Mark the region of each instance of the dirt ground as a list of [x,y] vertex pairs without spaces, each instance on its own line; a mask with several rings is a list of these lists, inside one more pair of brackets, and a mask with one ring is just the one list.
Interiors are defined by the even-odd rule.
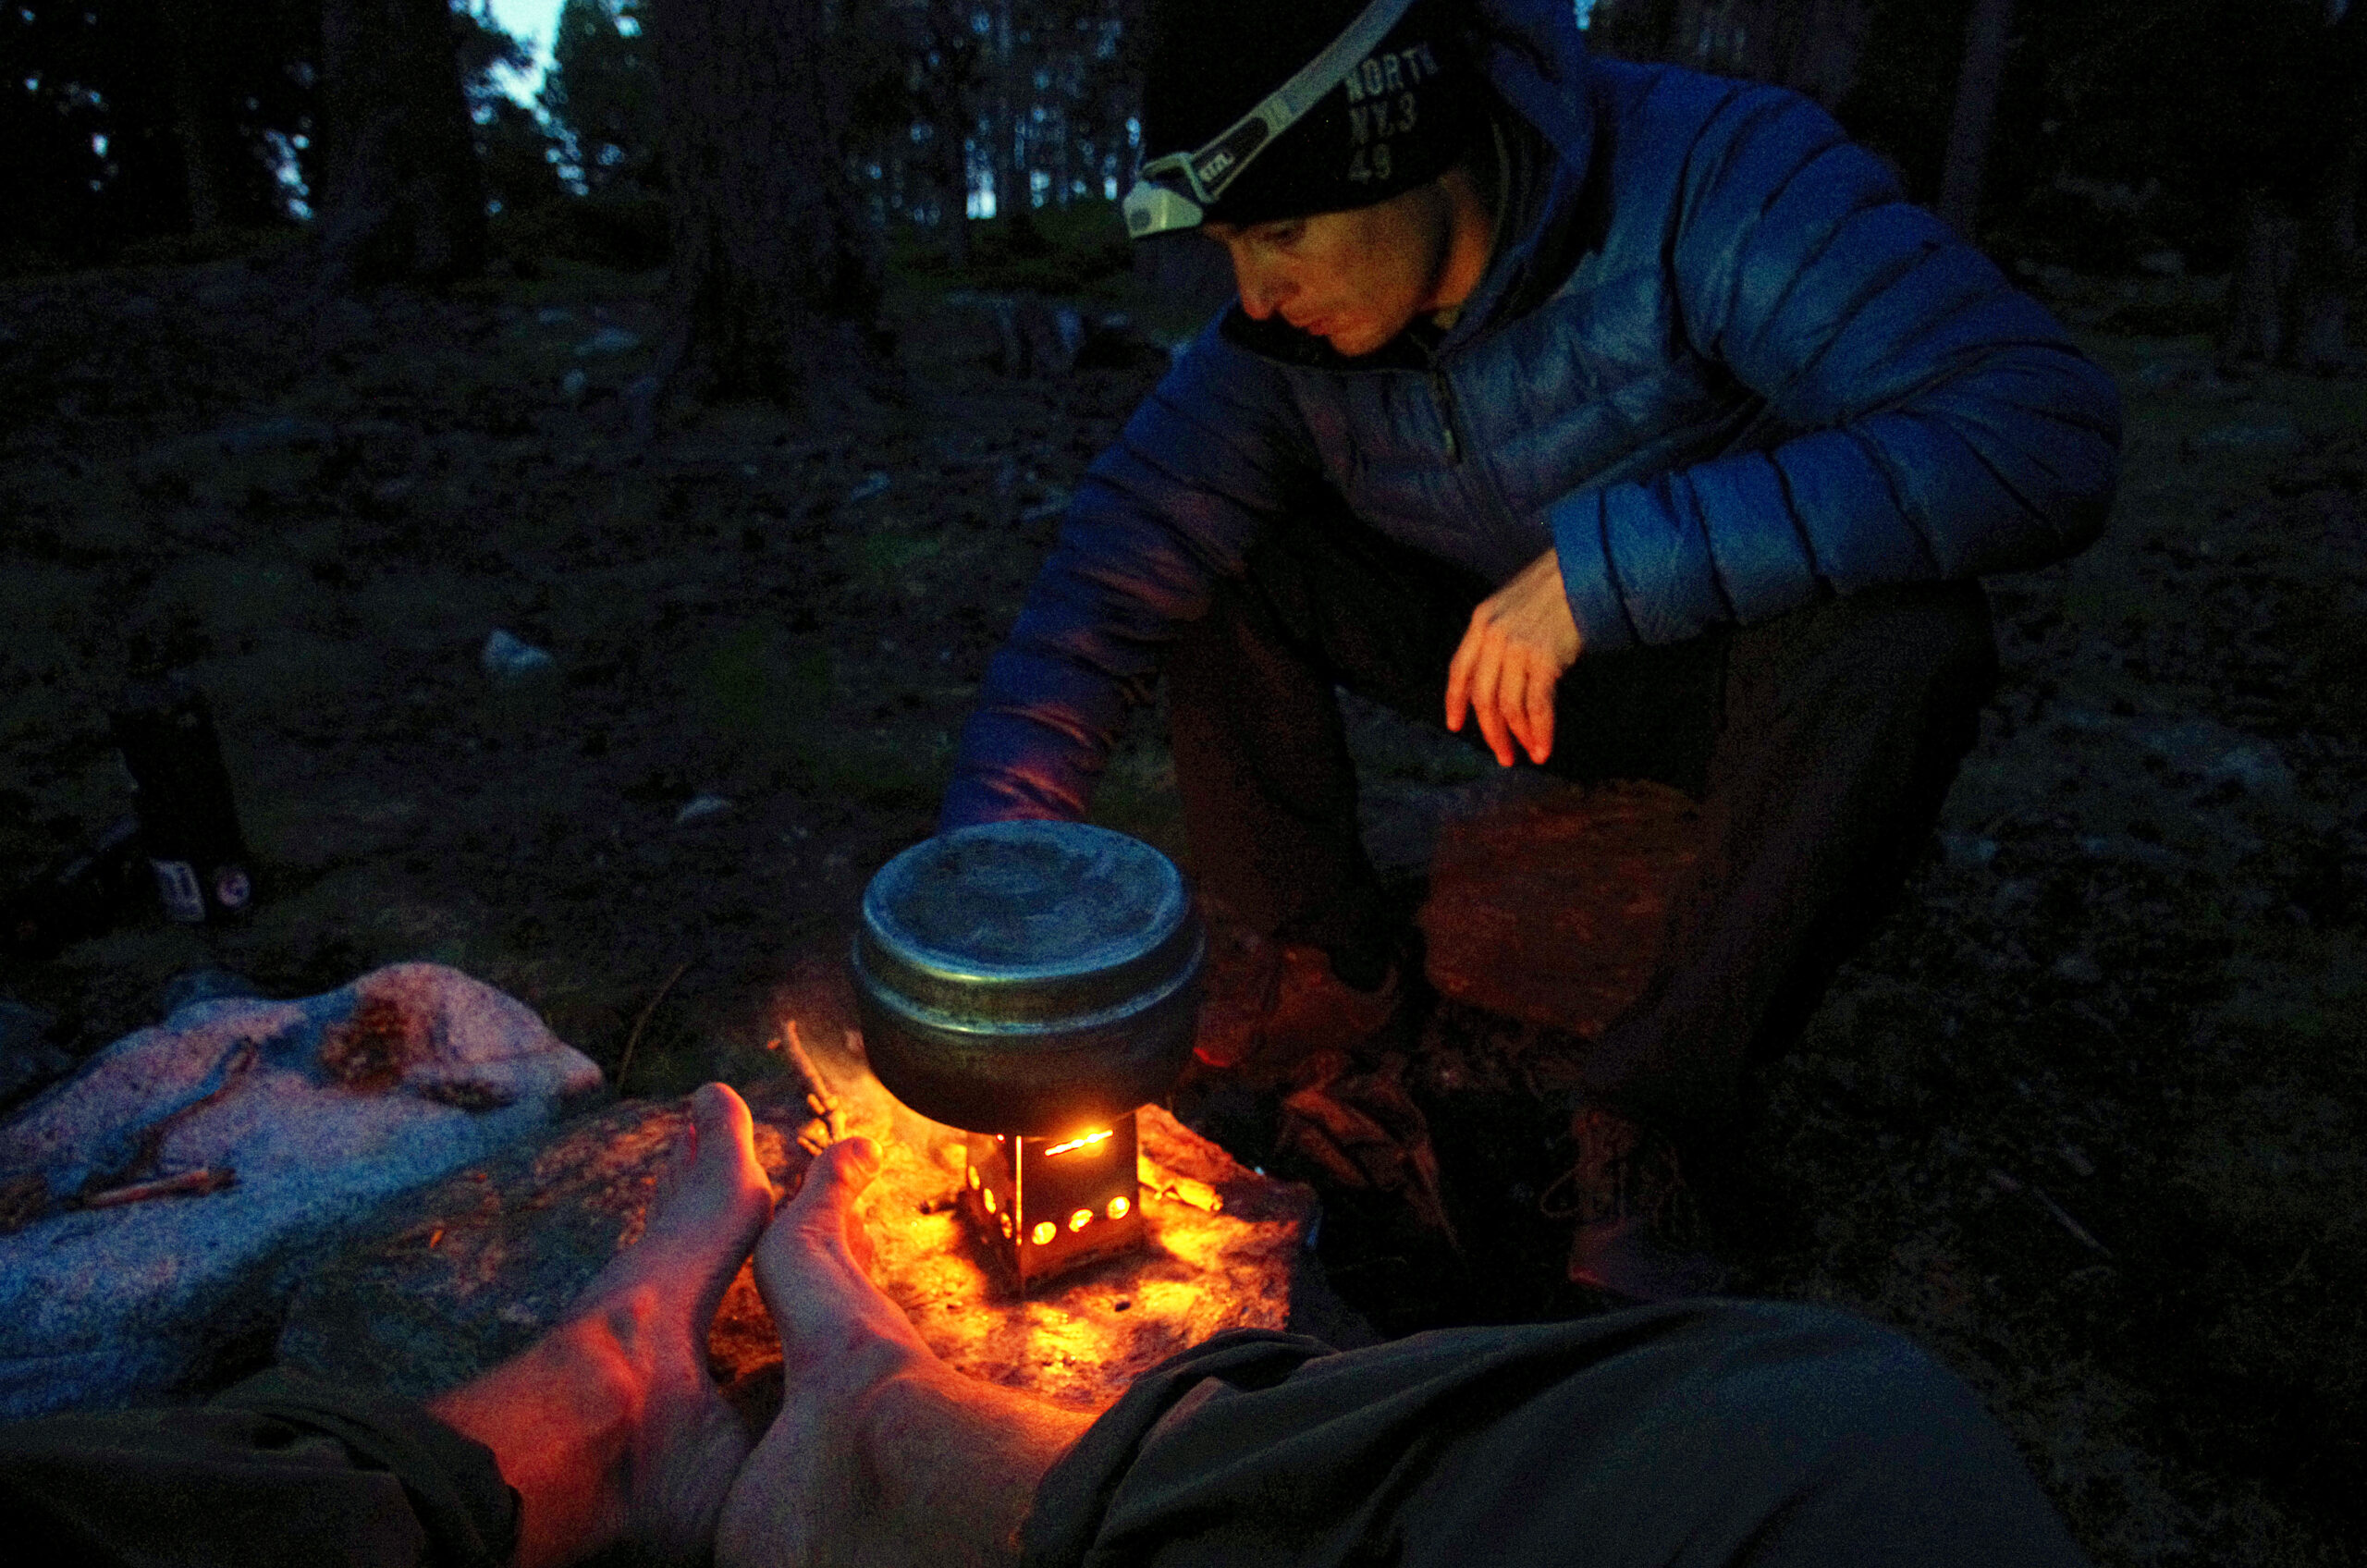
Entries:
[[[627,389],[646,370],[656,328],[648,279],[564,269],[441,300],[326,303],[238,263],[0,285],[0,869],[22,873],[129,807],[105,716],[129,672],[181,667],[212,695],[259,870],[260,904],[242,926],[192,932],[144,913],[43,962],[0,958],[0,993],[55,1015],[54,1041],[80,1053],[151,1019],[167,978],[217,963],[279,995],[315,993],[398,958],[449,962],[524,998],[637,1096],[761,1075],[780,1017],[845,1023],[840,961],[852,904],[873,866],[928,829],[956,729],[1078,475],[1157,373],[1156,361],[1044,382],[997,377],[976,312],[913,300],[901,321],[910,390],[903,406],[808,417],[728,408],[640,439]],[[1996,583],[2005,681],[1906,905],[1837,982],[1798,1051],[1767,1070],[1727,1231],[1748,1290],[1852,1305],[1912,1331],[1982,1390],[2100,1562],[2119,1565],[2356,1563],[2367,1437],[2367,386],[2215,376],[2200,339],[2096,339],[2132,405],[2127,481],[2110,538],[2068,566]],[[1534,1207],[1558,1151],[1516,1067],[1554,1042],[1462,1009],[1445,1011],[1417,1086],[1484,1257],[1418,1290],[1354,1222],[1331,1227],[1324,1253],[1343,1292],[1388,1328],[1561,1310],[1559,1231]],[[1378,800],[1413,809],[1480,776],[1471,758],[1371,724],[1358,730]],[[1147,725],[1105,782],[1098,816],[1184,852],[1156,731]],[[504,686],[480,662],[496,628],[552,653],[548,673]]]

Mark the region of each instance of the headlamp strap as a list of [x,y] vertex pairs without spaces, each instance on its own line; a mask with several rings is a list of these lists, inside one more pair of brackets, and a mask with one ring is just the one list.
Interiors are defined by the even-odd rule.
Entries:
[[[1375,0],[1327,47],[1254,108],[1202,148],[1184,158],[1181,170],[1201,206],[1211,205],[1270,142],[1341,82],[1377,47],[1408,10],[1414,0]],[[1154,166],[1171,161],[1164,157],[1144,166],[1147,178]]]

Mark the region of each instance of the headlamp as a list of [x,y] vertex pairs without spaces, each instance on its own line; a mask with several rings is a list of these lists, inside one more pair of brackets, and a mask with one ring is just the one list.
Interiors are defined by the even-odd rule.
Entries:
[[1250,111],[1196,152],[1168,153],[1146,163],[1122,204],[1131,239],[1196,227],[1206,219],[1206,211],[1274,139],[1312,108],[1378,47],[1412,5],[1412,0],[1375,0],[1322,52]]

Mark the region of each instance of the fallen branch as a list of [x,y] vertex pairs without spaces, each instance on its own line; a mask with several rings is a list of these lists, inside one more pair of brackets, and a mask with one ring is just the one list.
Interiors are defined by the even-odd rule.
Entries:
[[618,1092],[621,1095],[638,1041],[655,1011],[689,966],[689,959],[680,962],[643,1010],[629,1035],[614,1081]]

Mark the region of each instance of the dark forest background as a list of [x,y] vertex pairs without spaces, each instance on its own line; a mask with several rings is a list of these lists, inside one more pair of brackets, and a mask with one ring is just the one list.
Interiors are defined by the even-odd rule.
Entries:
[[[0,953],[0,1114],[224,973],[273,997],[317,996],[390,962],[443,962],[520,998],[632,1096],[765,1081],[785,1018],[824,1041],[854,1023],[843,968],[855,902],[874,867],[931,829],[960,727],[1088,467],[1230,288],[1218,248],[1188,236],[1129,250],[1112,197],[1134,173],[1142,0],[569,0],[536,104],[502,91],[523,52],[464,0],[0,0],[0,898],[42,940]],[[2336,0],[1593,0],[1595,48],[1781,81],[1811,94],[2062,318],[2125,393],[2121,495],[2105,538],[2073,560],[1992,582],[2002,682],[1905,903],[1840,974],[1796,1049],[1757,1075],[1767,1113],[1734,1149],[1722,1231],[1750,1294],[1838,1303],[1906,1329],[1974,1382],[2099,1562],[2121,1568],[2361,1568],[2367,1459],[2367,361],[2357,206],[2367,159],[2367,6]],[[1569,1314],[1565,1227],[1543,1202],[1567,1164],[1566,1035],[1442,1001],[1407,1068],[1469,1256],[1413,1249],[1352,1192],[1324,1190],[1326,1278],[1387,1330]],[[85,853],[136,819],[108,718],[129,682],[175,670],[209,697],[253,861],[255,907],[227,925],[170,925],[137,862]],[[1368,845],[1416,892],[1443,832],[1537,798],[1462,746],[1375,708],[1351,711]],[[1095,818],[1190,857],[1156,708],[1143,712],[1095,794]]]
[[[1127,262],[1110,202],[1134,165],[1140,0],[566,0],[547,80],[532,109],[497,90],[496,69],[526,55],[471,0],[18,0],[2,18],[0,269],[15,273],[220,256],[306,235],[333,283],[445,282],[567,258],[646,269],[674,260],[671,371],[709,393],[792,393],[802,356],[871,344],[886,270],[996,284],[1064,285]],[[2182,316],[2116,323],[2132,330],[2214,330],[2227,359],[2339,368],[2361,277],[2357,202],[2367,159],[2367,15],[2335,0],[1579,0],[1598,49],[1782,82],[1815,96],[1899,169],[1907,186],[2022,272],[2231,279],[2223,293],[2185,289],[2140,307]]]
[[[271,996],[319,995],[389,962],[442,961],[519,997],[632,1096],[764,1079],[785,1018],[825,1041],[844,1023],[847,932],[870,869],[930,830],[960,726],[1089,464],[1230,287],[1218,249],[1190,236],[1130,250],[1112,199],[1134,173],[1142,0],[568,0],[535,105],[503,92],[524,53],[471,0],[0,0],[0,884],[43,942],[0,952],[0,1113],[227,972]],[[1593,48],[1781,81],[1814,96],[2065,321],[2128,400],[2121,494],[2107,537],[2072,561],[1991,583],[2004,679],[1910,893],[1759,1084],[1767,1113],[1735,1149],[1723,1233],[1748,1293],[1843,1304],[1908,1329],[1978,1386],[2099,1563],[2119,1568],[2359,1568],[2367,1549],[2367,287],[2357,219],[2367,152],[2367,6],[2338,0],[1592,0]],[[1407,1071],[1470,1254],[1417,1251],[1354,1192],[1325,1189],[1327,1279],[1389,1331],[1570,1313],[1566,1225],[1542,1201],[1567,1165],[1566,1036],[1441,1001]],[[256,875],[245,922],[175,927],[138,868],[71,881],[132,806],[108,719],[128,681],[175,669],[212,701]],[[1445,829],[1530,798],[1456,742],[1360,707],[1349,726],[1375,858],[1416,879]],[[1145,712],[1096,792],[1096,818],[1189,857],[1156,712]]]

